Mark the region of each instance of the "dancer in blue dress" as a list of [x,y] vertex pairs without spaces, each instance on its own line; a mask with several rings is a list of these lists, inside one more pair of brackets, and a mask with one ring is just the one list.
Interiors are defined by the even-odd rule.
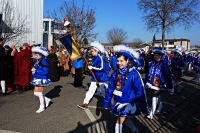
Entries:
[[48,52],[46,48],[39,46],[32,48],[32,52],[36,53],[35,54],[36,62],[31,70],[33,74],[33,78],[30,83],[35,86],[34,89],[34,95],[38,97],[39,97],[40,105],[39,109],[35,112],[38,113],[39,113],[45,110],[46,107],[48,107],[51,99],[43,95],[44,86],[46,86],[50,84],[51,82],[48,76],[49,70],[49,64],[45,58],[45,56],[48,56]]
[[163,107],[161,98],[160,94],[162,89],[169,88],[167,89],[172,89],[172,82],[171,73],[169,67],[167,63],[162,60],[163,56],[165,53],[163,49],[159,47],[154,47],[152,51],[154,54],[154,59],[149,66],[148,72],[145,79],[146,87],[147,89],[151,89],[153,92],[152,101],[152,105],[151,110],[147,118],[152,119],[156,109],[157,103],[158,105],[158,106],[157,112],[160,113]]
[[199,84],[200,78],[200,52],[199,50],[197,58],[194,62],[194,69],[196,72],[196,84]]
[[130,117],[133,117],[139,115],[139,111],[136,105],[136,103],[137,103],[143,113],[147,113],[147,102],[144,87],[143,82],[140,75],[138,71],[133,68],[130,62],[131,62],[136,58],[138,58],[138,54],[131,48],[127,45],[118,45],[113,47],[114,52],[117,52],[117,64],[118,66],[116,70],[112,73],[110,78],[108,87],[104,101],[104,108],[107,109],[110,105],[113,96],[115,101],[112,107],[110,112],[118,117],[117,120],[115,127],[115,133],[122,133],[123,122],[124,123],[132,130],[132,132],[136,133],[139,131],[138,130],[134,125],[130,119]]
[[171,90],[169,90],[169,92],[172,96],[174,93],[174,88],[177,87],[177,91],[180,92],[180,85],[181,77],[183,76],[184,70],[184,60],[183,62],[181,55],[182,57],[182,52],[179,50],[177,49],[173,51],[174,55],[174,58],[173,56],[172,61],[170,65],[171,69],[171,72],[173,80],[172,79],[173,86]]

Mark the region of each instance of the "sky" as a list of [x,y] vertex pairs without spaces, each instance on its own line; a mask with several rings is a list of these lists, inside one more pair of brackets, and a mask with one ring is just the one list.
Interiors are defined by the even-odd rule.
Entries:
[[[95,15],[96,19],[95,27],[93,32],[98,34],[96,40],[101,42],[102,43],[108,43],[107,39],[106,34],[110,29],[114,28],[118,28],[122,29],[126,32],[128,37],[127,42],[133,42],[134,39],[139,38],[144,42],[152,42],[153,35],[155,34],[156,38],[157,39],[161,39],[161,33],[157,33],[157,34],[147,31],[145,27],[146,26],[144,22],[142,21],[142,17],[144,14],[137,7],[137,0],[85,0],[85,3],[88,5],[93,9],[95,9],[96,13]],[[166,32],[165,38],[168,39],[181,39],[179,38],[189,39],[191,43],[191,45],[200,45],[200,38],[199,34],[200,28],[200,23],[194,23],[194,24],[190,30],[185,30],[184,27],[178,27],[180,26],[175,27],[173,31],[172,32],[168,34]],[[49,9],[50,12],[57,8],[61,6],[64,1],[69,1],[67,0],[44,0],[44,17]],[[77,1],[78,6],[82,5],[82,0],[77,0],[78,2]]]

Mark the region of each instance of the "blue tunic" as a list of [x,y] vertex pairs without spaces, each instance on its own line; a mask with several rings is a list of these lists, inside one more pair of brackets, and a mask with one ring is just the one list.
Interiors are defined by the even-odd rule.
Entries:
[[178,59],[172,58],[172,61],[170,67],[171,65],[171,70],[172,76],[177,77],[182,77],[183,76],[184,68],[184,63],[182,59],[182,58],[179,57]]
[[[92,70],[98,82],[105,82],[109,80],[108,78],[108,74],[107,76],[104,70],[104,62],[101,56],[98,54],[97,56],[93,56],[92,63],[92,68],[93,66]],[[91,80],[92,82],[96,82],[93,76],[91,74]]]
[[172,87],[172,81],[171,74],[168,64],[164,63],[163,61],[157,62],[154,59],[154,62],[153,60],[149,66],[149,68],[147,74],[145,78],[145,82],[148,87],[148,88],[156,90],[167,89],[171,89]]
[[42,60],[36,60],[36,62],[34,66],[32,66],[36,69],[34,74],[33,77],[33,78],[30,83],[35,86],[45,86],[51,84],[51,82],[48,76],[49,70],[49,64],[45,58],[44,56],[40,59]]
[[113,55],[111,58],[110,62],[110,66],[114,72],[115,70],[116,72],[117,66],[117,59],[116,55]]
[[[122,69],[121,73],[119,69],[119,73],[117,76],[117,72],[113,72],[110,78],[108,88],[106,92],[105,98],[104,101],[104,107],[107,108],[110,104],[113,96],[114,96],[114,100],[115,102],[110,112],[117,116],[134,116],[139,114],[137,107],[135,105],[136,101],[137,102],[142,112],[147,112],[147,102],[144,88],[142,80],[138,71],[132,68],[133,69],[129,69],[129,71],[127,75],[125,77],[125,72],[127,68],[126,68],[124,72]],[[126,79],[126,83],[124,85],[124,78]],[[118,94],[119,92],[119,96]]]

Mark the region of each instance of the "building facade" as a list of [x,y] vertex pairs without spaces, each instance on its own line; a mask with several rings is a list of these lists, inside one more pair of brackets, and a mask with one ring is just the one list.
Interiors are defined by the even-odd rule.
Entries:
[[48,18],[44,18],[43,21],[43,45],[46,47],[53,46],[55,44],[54,39],[62,34],[63,34],[67,31],[65,30],[64,29],[63,22],[58,21],[53,19]]
[[[174,49],[178,46],[181,46],[185,47],[185,50],[190,50],[190,40],[188,39],[184,39],[180,38],[182,39],[165,39],[165,45],[164,43],[165,50],[170,51]],[[162,46],[162,40],[155,40],[154,45],[155,46],[159,46],[157,47]]]
[[7,43],[18,44],[18,46],[22,46],[23,43],[26,42],[30,44],[30,45],[37,44],[42,44],[43,40],[43,30],[42,32],[43,26],[43,7],[44,1],[42,0],[10,0],[10,1],[12,4],[13,8],[17,9],[16,10],[16,14],[20,14],[20,17],[22,18],[17,18],[18,20],[26,18],[25,23],[26,23],[25,28],[29,30],[29,32],[22,36],[20,36],[14,39]]

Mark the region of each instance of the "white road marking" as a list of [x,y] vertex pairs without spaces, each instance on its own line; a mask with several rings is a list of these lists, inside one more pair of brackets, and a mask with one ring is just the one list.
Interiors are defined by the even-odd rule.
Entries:
[[21,133],[19,132],[10,131],[4,130],[0,130],[0,133]]
[[88,116],[90,120],[96,128],[97,132],[100,133],[104,133],[106,132],[102,129],[100,129],[100,127],[94,116],[92,114],[90,110],[89,109],[85,109],[85,111]]
[[92,106],[88,106],[89,108],[93,108],[102,109],[106,109],[104,107]]

